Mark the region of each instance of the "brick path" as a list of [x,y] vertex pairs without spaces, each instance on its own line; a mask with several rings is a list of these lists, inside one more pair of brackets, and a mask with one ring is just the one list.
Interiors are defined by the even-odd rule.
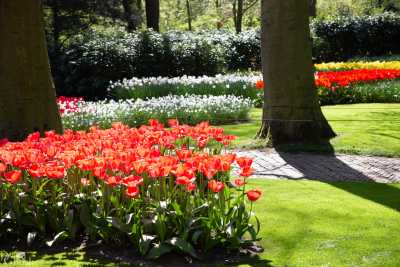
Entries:
[[277,152],[271,148],[264,150],[254,150],[234,151],[240,156],[248,156],[254,158],[253,168],[255,169],[253,177],[272,178],[301,179],[308,179],[326,181],[367,181],[385,183],[396,183],[400,182],[400,158],[392,158],[369,156],[347,155],[342,154],[330,155],[320,155],[308,153],[291,153]]

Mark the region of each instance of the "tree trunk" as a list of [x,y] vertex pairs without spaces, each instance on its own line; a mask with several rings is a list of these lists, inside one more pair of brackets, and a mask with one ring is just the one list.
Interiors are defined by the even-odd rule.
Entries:
[[147,28],[151,28],[156,31],[158,32],[159,30],[159,14],[160,10],[159,0],[147,0],[145,1],[146,7],[146,14]]
[[56,100],[55,91],[51,76],[44,31],[41,0],[0,0],[0,34],[1,38],[0,49],[0,139],[5,137],[11,140],[22,140],[30,133],[37,131],[55,130],[61,132],[62,128]]
[[192,31],[192,23],[191,25],[192,20],[191,11],[190,0],[186,0],[187,17],[188,21],[187,19],[188,23],[188,30],[191,31]]
[[130,32],[136,31],[141,22],[140,10],[139,9],[137,1],[133,0],[122,0],[122,5],[124,9],[124,18],[127,24],[127,31]]
[[317,13],[316,7],[317,1],[318,0],[309,0],[309,16],[312,17],[316,17]]
[[274,144],[298,142],[313,142],[334,137],[335,134],[323,115],[319,103],[313,73],[309,24],[308,0],[262,0],[262,59],[263,75],[265,87],[264,93],[263,123],[258,135],[262,138],[271,137]]
[[238,0],[237,3],[237,10],[236,14],[235,27],[236,33],[240,33],[242,30],[243,11],[244,0]]
[[232,5],[232,10],[233,20],[235,28],[236,30],[237,16],[237,0],[233,0]]

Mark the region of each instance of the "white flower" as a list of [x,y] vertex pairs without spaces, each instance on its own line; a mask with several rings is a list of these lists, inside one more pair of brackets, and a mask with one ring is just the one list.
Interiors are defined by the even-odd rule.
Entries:
[[109,127],[113,121],[120,121],[129,125],[134,126],[145,123],[151,118],[177,118],[182,121],[188,121],[190,117],[191,121],[195,123],[205,120],[212,120],[216,119],[226,123],[232,123],[238,119],[243,119],[243,114],[247,114],[253,104],[251,100],[246,98],[231,95],[213,96],[189,95],[179,96],[169,95],[161,98],[152,98],[145,101],[141,99],[133,100],[125,100],[113,101],[115,100],[92,102],[80,102],[78,111],[74,113],[66,113],[62,115],[63,124],[65,128],[78,129],[84,129],[89,127],[94,124],[98,124],[102,127]]

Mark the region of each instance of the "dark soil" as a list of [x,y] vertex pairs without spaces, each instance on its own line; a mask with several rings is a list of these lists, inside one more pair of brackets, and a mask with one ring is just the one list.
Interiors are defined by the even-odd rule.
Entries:
[[[138,253],[132,245],[120,246],[115,246],[105,245],[100,242],[83,241],[75,242],[69,241],[59,242],[52,247],[47,247],[46,245],[34,244],[29,247],[23,242],[6,242],[6,240],[0,240],[0,252],[17,252],[18,258],[33,261],[43,259],[49,260],[49,265],[54,265],[54,261],[60,259],[55,257],[52,260],[52,255],[63,253],[63,259],[75,260],[81,261],[83,266],[102,266],[108,263],[115,263],[120,266],[161,267],[178,267],[191,266],[195,267],[230,266],[240,264],[248,264],[255,267],[273,266],[268,261],[260,259],[257,254],[263,250],[256,245],[237,251],[227,251],[226,249],[218,248],[208,253],[200,255],[201,260],[197,260],[185,255],[177,253],[169,253],[156,260],[148,260]],[[13,259],[3,258],[1,263],[12,261]],[[80,257],[83,253],[83,259]]]

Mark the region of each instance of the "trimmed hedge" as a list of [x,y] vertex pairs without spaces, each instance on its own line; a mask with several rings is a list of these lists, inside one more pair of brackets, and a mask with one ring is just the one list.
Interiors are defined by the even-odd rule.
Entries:
[[380,15],[344,18],[340,18],[330,21],[320,21],[316,20],[310,25],[314,36],[314,56],[317,61],[340,61],[347,60],[355,56],[378,56],[388,54],[395,54],[400,53],[400,15],[392,13],[384,13]]
[[171,77],[186,75],[214,75],[223,71],[223,49],[208,39],[186,36],[179,38],[174,34],[161,34],[151,31],[130,34],[123,32],[117,32],[109,34],[90,32],[78,37],[73,40],[62,56],[51,56],[54,76],[58,95],[73,96],[82,96],[88,99],[101,99],[107,97],[106,90],[110,80],[118,80],[126,77],[163,76]]
[[[87,99],[106,98],[106,89],[110,81],[120,80],[124,78],[157,76],[172,77],[187,75],[197,76],[206,75],[213,75],[230,71],[254,69],[260,69],[261,64],[260,53],[260,35],[259,30],[245,31],[238,35],[228,31],[215,30],[199,32],[169,32],[161,34],[152,31],[131,33],[119,31],[108,33],[89,32],[77,37],[65,48],[63,55],[51,55],[54,76],[59,95],[76,96],[83,96]],[[376,56],[387,54],[400,53],[400,15],[386,13],[376,16],[368,16],[352,18],[339,18],[332,21],[312,21],[311,26],[313,34],[313,52],[315,61],[343,61],[355,56]]]

